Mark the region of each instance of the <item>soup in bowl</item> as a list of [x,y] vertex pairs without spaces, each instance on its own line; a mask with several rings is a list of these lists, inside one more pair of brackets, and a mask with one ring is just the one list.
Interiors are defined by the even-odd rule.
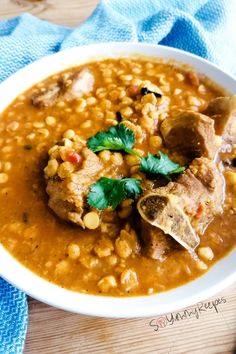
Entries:
[[[133,316],[163,313],[192,303],[232,282],[235,277],[233,256],[236,234],[233,226],[236,219],[236,100],[233,95],[236,85],[234,80],[209,63],[195,56],[176,50],[157,46],[136,44],[109,44],[111,55],[107,56],[107,44],[71,49],[43,59],[23,69],[3,83],[0,88],[2,95],[0,129],[0,181],[1,255],[0,270],[3,277],[33,296],[53,305],[77,312],[105,316]],[[214,276],[219,269],[221,277]]]

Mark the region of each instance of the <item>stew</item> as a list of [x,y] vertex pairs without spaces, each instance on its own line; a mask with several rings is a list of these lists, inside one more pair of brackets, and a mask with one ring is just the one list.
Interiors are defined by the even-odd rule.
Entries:
[[236,146],[236,105],[234,97],[226,97],[222,90],[205,78],[179,66],[147,59],[120,58],[93,62],[58,73],[39,83],[21,95],[0,115],[0,242],[15,257],[28,268],[42,277],[62,287],[78,292],[118,296],[151,294],[164,291],[191,281],[205,272],[235,246],[236,236]]

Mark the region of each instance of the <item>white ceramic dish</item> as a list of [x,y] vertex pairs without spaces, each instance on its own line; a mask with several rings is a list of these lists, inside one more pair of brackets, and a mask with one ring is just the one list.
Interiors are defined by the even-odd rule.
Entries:
[[[204,275],[196,280],[175,289],[156,295],[125,298],[117,298],[105,296],[99,296],[82,294],[63,289],[39,277],[27,269],[16,260],[0,245],[0,275],[14,285],[36,299],[65,310],[83,314],[107,317],[132,317],[157,315],[173,311],[194,304],[222,290],[236,280],[236,250],[232,251],[229,255],[219,262]],[[173,59],[193,66],[199,72],[204,74],[222,86],[231,93],[236,93],[236,80],[207,61],[196,56],[176,49],[160,46],[136,43],[104,43],[70,49],[44,58],[30,65],[19,71],[0,85],[0,112],[6,108],[15,97],[36,83],[53,74],[72,66],[81,64],[85,62],[111,57],[120,57],[138,55],[168,59]]]

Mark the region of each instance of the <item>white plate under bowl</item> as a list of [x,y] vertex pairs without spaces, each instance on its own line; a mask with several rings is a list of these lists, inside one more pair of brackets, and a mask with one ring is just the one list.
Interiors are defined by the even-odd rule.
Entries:
[[[166,292],[149,296],[129,297],[118,298],[114,297],[83,294],[64,289],[41,278],[26,268],[11,256],[9,252],[0,245],[0,275],[8,281],[34,298],[53,306],[77,313],[96,316],[109,317],[133,317],[158,315],[174,311],[193,304],[213,295],[233,283],[236,279],[236,250],[234,250],[210,269],[207,273],[197,279],[185,285]],[[232,93],[236,93],[236,83],[235,79],[221,70],[216,66],[207,61],[189,53],[172,48],[161,46],[137,43],[105,43],[69,49],[44,58],[20,70],[0,85],[0,112],[10,104],[14,98],[38,82],[53,74],[70,67],[91,61],[106,58],[112,58],[138,55],[157,58],[172,59],[193,66],[197,72],[204,74]]]

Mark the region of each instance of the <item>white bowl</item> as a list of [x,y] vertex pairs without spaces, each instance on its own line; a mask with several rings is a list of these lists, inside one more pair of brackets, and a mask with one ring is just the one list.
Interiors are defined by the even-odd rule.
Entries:
[[[163,293],[147,296],[117,298],[115,297],[90,295],[73,292],[62,288],[41,278],[26,268],[11,256],[9,252],[0,245],[0,275],[8,281],[34,298],[53,306],[66,310],[82,314],[107,317],[132,317],[158,315],[173,311],[193,304],[213,295],[233,283],[236,279],[236,250],[234,250],[210,269],[206,274],[195,280],[182,286]],[[107,43],[79,47],[67,50],[44,58],[20,70],[0,85],[0,112],[10,104],[14,98],[36,83],[53,74],[72,66],[99,59],[138,55],[171,59],[193,66],[196,71],[204,74],[222,86],[231,93],[236,93],[236,82],[234,78],[225,73],[216,66],[207,61],[189,53],[168,47],[135,43]]]

